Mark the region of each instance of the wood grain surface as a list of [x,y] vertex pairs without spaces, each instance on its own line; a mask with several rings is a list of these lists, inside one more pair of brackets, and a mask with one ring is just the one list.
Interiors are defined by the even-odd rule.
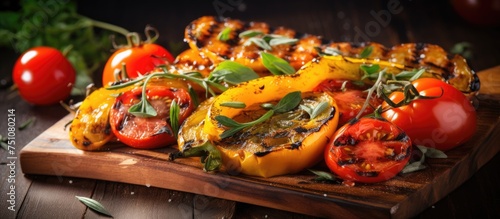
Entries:
[[[20,155],[22,171],[26,174],[35,174],[76,177],[111,181],[169,189],[258,205],[320,217],[326,217],[333,215],[343,218],[362,217],[391,218],[408,218],[416,215],[442,198],[469,178],[499,151],[497,144],[500,140],[499,111],[500,104],[490,98],[498,95],[497,79],[490,76],[499,73],[500,68],[493,68],[479,73],[484,82],[478,100],[478,129],[476,135],[467,143],[447,153],[448,159],[428,159],[429,168],[418,172],[401,175],[386,182],[369,185],[359,184],[353,187],[315,182],[311,173],[305,172],[298,174],[268,178],[251,177],[242,175],[230,175],[223,173],[211,174],[203,172],[198,159],[178,159],[173,162],[168,160],[168,154],[177,150],[169,148],[158,150],[139,150],[118,145],[115,149],[103,152],[91,152],[78,150],[72,146],[68,139],[68,134],[64,126],[74,115],[68,115],[40,135],[22,149]],[[167,203],[172,195],[168,193],[162,197]],[[303,205],[303,203],[313,203],[310,205]],[[325,168],[321,165],[314,168]]]

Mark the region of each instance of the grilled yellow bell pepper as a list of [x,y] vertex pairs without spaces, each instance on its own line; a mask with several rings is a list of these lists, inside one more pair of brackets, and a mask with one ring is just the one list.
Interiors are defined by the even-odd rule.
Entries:
[[[240,84],[227,90],[218,96],[202,104],[185,122],[181,128],[178,139],[179,153],[172,158],[181,157],[201,156],[205,171],[221,169],[231,173],[242,173],[248,175],[267,177],[295,173],[312,166],[321,159],[325,144],[337,127],[338,115],[336,103],[330,96],[310,93],[316,86],[325,80],[334,79],[360,80],[364,74],[360,69],[360,64],[378,64],[390,73],[399,73],[405,67],[391,63],[362,59],[355,59],[338,56],[323,57],[306,65],[294,75],[274,76],[264,77]],[[259,104],[276,102],[292,91],[301,91],[304,99],[323,99],[319,102],[327,102],[330,110],[325,111],[319,118],[303,123],[286,116],[304,114],[298,108],[286,115],[273,115],[270,120],[275,122],[265,122],[243,130],[228,138],[221,138],[221,134],[228,129],[217,121],[217,117],[221,115],[244,122],[255,119],[265,113],[258,109]],[[276,130],[272,128],[279,124],[280,119],[286,123],[292,121],[296,126]],[[243,102],[246,108],[233,108],[223,106],[228,102]],[[300,132],[307,130],[307,134],[302,135],[300,140],[293,140]],[[283,132],[282,136],[278,136],[277,132]],[[325,119],[327,115],[331,116]]]

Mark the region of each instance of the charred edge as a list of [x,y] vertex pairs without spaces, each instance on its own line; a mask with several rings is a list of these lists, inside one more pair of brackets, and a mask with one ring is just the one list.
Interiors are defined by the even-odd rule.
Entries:
[[262,157],[270,153],[272,151],[264,151],[262,152],[255,152],[254,155],[258,157]]
[[408,136],[405,132],[401,132],[394,140],[399,141],[407,141],[409,137]]
[[118,110],[123,104],[120,99],[119,101],[117,101],[113,104],[112,109]]
[[375,171],[356,171],[356,174],[360,176],[367,177],[377,177],[379,174],[379,172]]
[[358,161],[354,158],[348,158],[350,159],[342,160],[338,160],[337,163],[339,166],[342,166],[354,164]]
[[111,127],[110,123],[107,123],[104,130],[105,135],[110,135],[111,133]]
[[187,141],[186,141],[182,148],[183,151],[191,149],[194,143],[194,140],[189,140]]
[[295,142],[291,144],[291,148],[289,149],[293,149],[292,150],[300,148],[301,144],[302,146],[302,141],[298,141],[296,142]]
[[424,43],[415,43],[415,50],[413,52],[412,56],[412,60],[411,60],[413,64],[419,64],[421,60],[422,49],[423,50],[425,49],[427,45]]
[[82,144],[84,147],[88,147],[92,145],[92,142],[87,138],[85,136],[83,141]]
[[289,136],[287,135],[291,132],[285,130],[284,131],[280,131],[275,134],[274,134],[273,138],[283,138],[287,136]]
[[472,73],[472,80],[470,84],[470,87],[469,87],[472,92],[476,92],[480,90],[480,82],[479,78],[476,73],[472,70],[471,69]]
[[409,156],[411,156],[412,152],[411,154],[412,147],[408,147],[404,153],[401,153],[395,156],[394,159],[395,161],[399,161],[403,160]]
[[117,131],[121,131],[124,127],[125,123],[128,121],[129,117],[129,116],[127,113],[119,122],[117,128],[116,126],[117,130]]
[[333,143],[333,145],[338,147],[338,146],[355,145],[356,145],[357,142],[356,141],[352,136],[346,136],[344,135],[336,139]]
[[298,133],[304,133],[308,132],[308,129],[305,128],[301,126],[299,127],[294,128],[294,131]]
[[163,127],[153,134],[152,136],[160,135],[161,134],[165,134],[165,133],[169,135],[173,135],[173,133],[169,126],[163,126]]

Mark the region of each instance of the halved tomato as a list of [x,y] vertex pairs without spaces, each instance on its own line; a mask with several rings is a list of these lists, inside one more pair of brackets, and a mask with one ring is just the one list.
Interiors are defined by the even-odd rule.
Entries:
[[179,124],[183,122],[190,114],[193,111],[194,107],[188,91],[182,88],[147,84],[146,91],[147,100],[156,111],[158,115],[150,117],[141,117],[130,113],[129,110],[133,105],[141,101],[142,93],[142,85],[124,93],[117,98],[110,112],[110,122],[112,131],[121,142],[131,147],[142,149],[149,149],[162,147],[176,143],[176,134],[173,130],[170,123],[170,107],[174,99],[180,108],[178,119]]
[[[327,93],[334,98],[338,106],[339,114],[339,127],[345,124],[349,121],[356,117],[365,102],[367,95],[366,90],[370,87],[364,84],[355,84],[352,80],[338,79],[332,79],[324,81],[315,88],[314,91],[326,92]],[[370,99],[370,105],[373,107],[367,107],[361,115],[364,116],[373,113],[375,108],[381,104],[382,100],[374,97]]]
[[401,171],[408,162],[411,156],[412,144],[410,139],[405,132],[393,124],[383,119],[370,118],[365,117],[346,124],[337,130],[325,150],[325,161],[330,170],[345,180],[364,183],[372,183],[384,181],[392,178]]

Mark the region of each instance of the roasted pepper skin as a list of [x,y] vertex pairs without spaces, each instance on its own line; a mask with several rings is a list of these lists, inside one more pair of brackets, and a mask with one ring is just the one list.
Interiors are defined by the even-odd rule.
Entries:
[[106,143],[114,139],[109,122],[109,112],[117,96],[126,89],[113,90],[109,90],[105,88],[100,88],[86,97],[77,111],[69,129],[69,138],[74,147],[83,150],[90,151],[105,150],[110,148],[106,147]]

